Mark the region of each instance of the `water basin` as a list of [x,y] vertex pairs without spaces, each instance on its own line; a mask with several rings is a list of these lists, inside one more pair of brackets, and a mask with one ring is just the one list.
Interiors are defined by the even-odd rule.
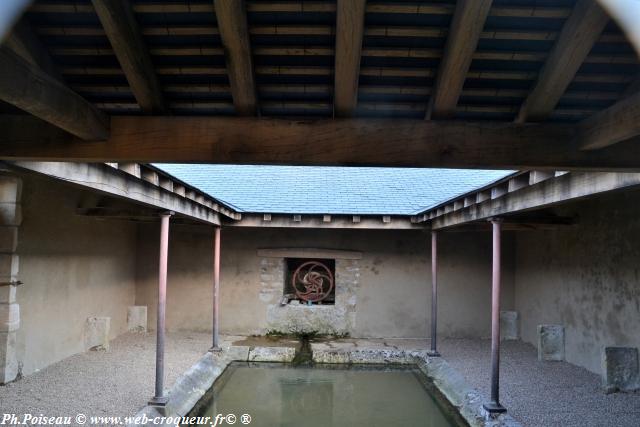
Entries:
[[284,427],[303,426],[315,427],[348,426],[415,426],[446,427],[467,425],[455,410],[441,395],[417,367],[402,365],[333,365],[296,366],[280,363],[258,363],[234,362],[229,366],[190,414],[194,416],[209,416],[213,420],[218,415],[234,414],[237,418],[236,425],[243,425],[242,420],[247,421],[247,417],[241,418],[245,413],[251,417],[250,426]]

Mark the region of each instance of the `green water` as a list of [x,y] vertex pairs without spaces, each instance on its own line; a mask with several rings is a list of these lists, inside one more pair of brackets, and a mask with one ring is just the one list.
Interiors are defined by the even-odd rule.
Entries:
[[441,400],[428,391],[431,387],[418,368],[406,367],[374,367],[363,365],[342,366],[338,365],[316,365],[312,367],[293,367],[289,365],[268,363],[235,363],[230,365],[192,414],[215,418],[217,414],[234,414],[237,418],[236,424],[242,426],[241,416],[248,413],[251,417],[250,426],[286,427],[301,426],[317,427],[346,426],[354,427],[397,426],[416,426],[445,427],[462,425],[458,415],[442,408]]

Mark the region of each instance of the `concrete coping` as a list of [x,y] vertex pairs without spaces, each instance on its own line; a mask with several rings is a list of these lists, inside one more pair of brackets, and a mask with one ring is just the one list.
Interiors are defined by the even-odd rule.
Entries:
[[[391,348],[372,348],[348,346],[331,347],[312,344],[314,362],[348,364],[358,363],[381,364],[413,364],[430,379],[443,396],[454,406],[465,421],[472,427],[521,427],[520,423],[506,413],[495,415],[488,414],[481,405],[489,401],[481,393],[469,386],[461,375],[456,371],[441,357],[429,357],[425,350],[415,350]],[[296,349],[292,347],[255,347],[226,345],[219,352],[207,353],[186,372],[176,380],[175,385],[167,392],[168,400],[166,407],[144,406],[134,417],[130,425],[159,424],[151,420],[157,417],[173,418],[174,423],[169,422],[159,425],[176,425],[175,419],[186,416],[213,385],[230,363],[235,361],[260,362],[291,362],[295,356]]]

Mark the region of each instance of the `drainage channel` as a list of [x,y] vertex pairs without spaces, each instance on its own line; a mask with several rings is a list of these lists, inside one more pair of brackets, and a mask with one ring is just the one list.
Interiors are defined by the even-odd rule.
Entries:
[[313,355],[310,340],[310,335],[306,334],[300,335],[300,345],[296,348],[296,352],[293,361],[292,359],[292,364],[297,366],[302,365],[313,365]]

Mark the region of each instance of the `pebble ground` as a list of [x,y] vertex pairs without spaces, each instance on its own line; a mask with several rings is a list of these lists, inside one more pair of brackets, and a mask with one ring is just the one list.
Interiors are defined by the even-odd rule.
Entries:
[[[502,343],[501,353],[500,390],[501,402],[513,417],[525,426],[532,427],[601,427],[605,426],[628,427],[640,427],[640,393],[618,393],[606,395],[602,391],[600,377],[582,368],[563,362],[538,362],[535,346],[519,341],[507,341]],[[469,384],[478,389],[486,396],[490,395],[490,340],[446,339],[439,344],[439,350],[450,365],[464,376]]]
[[[152,396],[154,387],[155,337],[151,334],[127,333],[112,341],[110,351],[92,351],[72,356],[13,383],[0,387],[0,413],[25,413],[66,416],[82,413],[87,415],[124,416],[135,414]],[[619,393],[607,395],[601,391],[600,377],[582,368],[563,362],[538,362],[535,347],[518,341],[503,342],[501,357],[501,401],[508,409],[511,415],[527,427],[600,427],[605,426],[640,427],[640,393]],[[439,344],[439,349],[445,359],[466,378],[467,382],[489,397],[490,373],[490,340],[444,339]],[[205,333],[169,333],[167,337],[166,360],[166,388],[170,387],[178,376],[185,371],[206,352],[210,345],[210,335]],[[427,342],[413,341],[423,347]]]
[[[90,351],[72,356],[14,382],[0,387],[0,414],[28,414],[52,416],[73,416],[80,413],[89,416],[127,416],[135,414],[153,396],[155,381],[155,335],[142,333],[126,333],[111,341],[109,351]],[[176,378],[196,362],[210,347],[211,334],[197,333],[168,333],[166,342],[165,378],[165,388],[170,388]]]

